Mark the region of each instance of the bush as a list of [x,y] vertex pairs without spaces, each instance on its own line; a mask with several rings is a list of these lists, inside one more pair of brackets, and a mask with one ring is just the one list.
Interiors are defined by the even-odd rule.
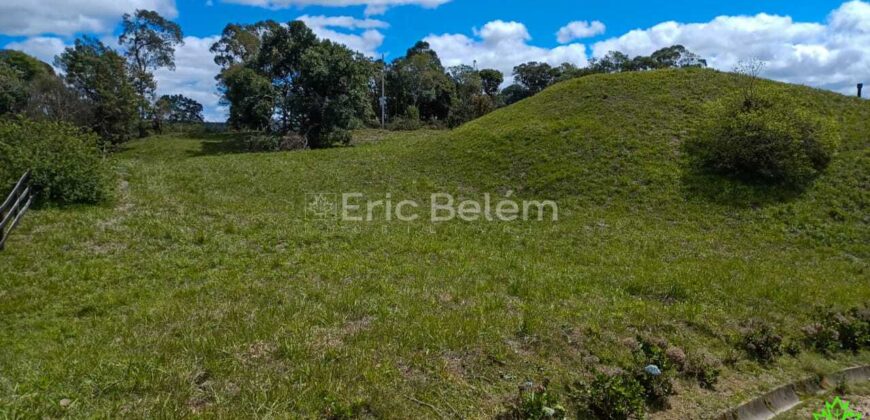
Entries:
[[749,355],[753,359],[762,363],[770,363],[783,354],[783,338],[774,332],[771,326],[766,323],[758,321],[753,321],[747,329],[743,341],[743,348]]
[[753,183],[770,184],[781,184],[800,187],[812,180],[827,168],[840,140],[831,120],[812,115],[787,95],[770,92],[760,92],[750,97],[734,96],[709,104],[697,135],[687,142],[686,150],[696,169]]
[[817,351],[827,354],[842,350],[857,352],[861,350],[870,348],[870,309],[856,309],[842,313],[829,313],[819,322],[804,328],[805,340],[810,347]]
[[85,203],[98,203],[108,198],[111,185],[111,172],[100,149],[100,140],[96,135],[84,132],[80,129],[68,124],[55,122],[36,122],[23,119],[0,121],[0,179],[1,195],[8,193],[14,183],[28,170],[32,170],[32,182],[39,199],[60,204]]
[[[675,365],[666,351],[667,343],[662,340],[655,340],[639,339],[640,346],[635,355],[636,363],[641,369],[637,370],[636,380],[643,387],[645,401],[651,406],[657,408],[664,408],[668,406],[668,399],[674,392],[672,380],[675,372]],[[660,372],[656,374],[652,374],[644,370],[645,366],[655,366]]]
[[557,396],[548,390],[549,386],[549,381],[544,379],[544,384],[536,386],[530,383],[520,387],[519,394],[514,402],[503,412],[495,417],[500,420],[548,419],[562,419],[566,418],[566,412],[563,406],[561,405]]
[[580,414],[579,412],[577,418],[594,418],[618,420],[643,418],[645,413],[644,397],[645,391],[643,387],[633,376],[626,373],[611,374],[598,374],[591,384],[579,383]]
[[688,359],[684,373],[687,377],[695,378],[702,387],[713,390],[717,382],[721,372],[721,362],[711,355],[704,353],[693,353]]

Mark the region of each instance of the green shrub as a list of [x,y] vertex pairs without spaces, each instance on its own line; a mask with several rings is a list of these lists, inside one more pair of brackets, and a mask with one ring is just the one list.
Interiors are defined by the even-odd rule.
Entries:
[[579,408],[578,418],[597,418],[609,420],[619,420],[643,418],[645,413],[645,391],[642,385],[636,380],[634,376],[623,372],[613,374],[598,374],[590,384],[579,383]]
[[507,410],[497,416],[499,420],[549,419],[562,419],[566,418],[566,411],[559,401],[558,397],[549,390],[549,383],[546,379],[543,384],[536,386],[530,383],[521,387],[520,386],[518,398],[509,406]]
[[684,374],[688,377],[696,379],[700,386],[712,390],[717,382],[721,372],[721,362],[710,354],[703,353],[693,353],[689,355]]
[[[668,406],[669,397],[674,394],[672,379],[675,375],[675,364],[668,355],[666,350],[668,346],[663,340],[652,340],[640,339],[640,346],[635,355],[637,367],[636,381],[644,388],[644,398],[647,404],[656,408],[663,408]],[[655,366],[661,372],[654,375],[644,370],[645,366]]]
[[783,354],[783,338],[774,332],[773,328],[769,324],[759,321],[752,321],[748,327],[743,338],[743,348],[749,355],[753,359],[762,363],[770,363]]
[[63,204],[101,202],[109,196],[111,185],[111,172],[100,149],[100,139],[94,134],[84,132],[80,129],[64,123],[50,122],[36,122],[23,119],[0,121],[0,186],[3,191],[0,195],[5,195],[16,181],[28,170],[32,170],[32,182],[40,200]]
[[818,322],[804,328],[805,340],[808,346],[817,351],[828,354],[843,350],[854,352],[870,348],[870,309],[856,309],[842,313],[829,312]]
[[780,184],[798,187],[803,186],[824,171],[830,163],[839,141],[839,136],[833,123],[828,119],[813,115],[788,96],[769,91],[756,93],[751,99],[741,96],[730,97],[709,104],[698,132],[686,145],[686,151],[697,170],[725,176],[752,183],[767,184]]

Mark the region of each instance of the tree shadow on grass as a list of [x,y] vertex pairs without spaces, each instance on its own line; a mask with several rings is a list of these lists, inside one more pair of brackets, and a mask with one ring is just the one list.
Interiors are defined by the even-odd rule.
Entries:
[[247,133],[200,133],[187,136],[190,138],[201,140],[201,146],[200,150],[193,150],[188,152],[189,157],[221,156],[220,155],[240,154],[251,153],[244,139]]
[[803,193],[808,185],[796,186],[777,184],[754,183],[699,171],[694,169],[687,169],[683,173],[681,181],[683,194],[688,202],[702,202],[737,208],[763,208],[767,206],[787,203],[798,199]]

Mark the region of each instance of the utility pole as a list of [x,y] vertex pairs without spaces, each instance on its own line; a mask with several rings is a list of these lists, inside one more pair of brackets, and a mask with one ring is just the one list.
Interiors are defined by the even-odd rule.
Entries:
[[386,113],[386,103],[387,101],[385,93],[385,80],[386,66],[385,55],[382,55],[382,60],[383,64],[382,69],[381,92],[381,96],[379,99],[381,110],[381,121],[382,129],[385,129]]

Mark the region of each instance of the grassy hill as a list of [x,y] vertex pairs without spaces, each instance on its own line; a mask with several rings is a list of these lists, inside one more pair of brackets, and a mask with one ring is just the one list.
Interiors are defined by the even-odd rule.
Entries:
[[[345,412],[382,417],[488,417],[500,412],[522,382],[550,379],[557,398],[571,408],[570,385],[600,369],[631,364],[628,341],[638,335],[661,337],[691,354],[710,353],[725,364],[716,392],[699,388],[694,381],[679,379],[672,409],[654,415],[675,418],[707,416],[781,382],[816,371],[870,362],[869,354],[823,356],[809,352],[781,358],[771,367],[752,362],[737,348],[745,325],[751,318],[769,320],[786,339],[800,339],[800,329],[819,316],[820,308],[844,309],[869,302],[870,103],[808,88],[772,84],[840,122],[844,143],[830,170],[801,195],[695,176],[686,171],[680,146],[696,127],[703,103],[738,87],[737,77],[711,71],[663,71],[588,77],[559,84],[534,97],[449,132],[396,133],[358,147],[290,153],[246,154],[232,136],[201,138],[157,137],[135,142],[113,159],[122,180],[112,205],[38,210],[29,214],[0,257],[0,411],[5,414],[154,417],[196,414],[234,416],[298,414],[309,418]],[[308,220],[304,213],[307,192],[358,192],[372,198],[427,200],[436,191],[477,199],[485,193],[558,201],[560,222],[383,222],[364,223]]]

